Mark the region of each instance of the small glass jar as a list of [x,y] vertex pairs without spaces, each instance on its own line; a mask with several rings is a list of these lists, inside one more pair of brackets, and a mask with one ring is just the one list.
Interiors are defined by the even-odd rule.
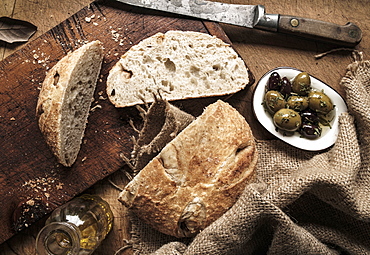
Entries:
[[108,203],[98,196],[86,194],[73,199],[69,202],[53,211],[46,221],[45,225],[38,234],[36,241],[36,250],[39,255],[76,255],[74,254],[85,255],[90,254],[96,249],[112,228],[113,220],[113,214]]

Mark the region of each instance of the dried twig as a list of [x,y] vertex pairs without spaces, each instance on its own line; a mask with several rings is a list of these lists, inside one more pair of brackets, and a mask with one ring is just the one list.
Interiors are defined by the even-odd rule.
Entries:
[[358,50],[350,48],[336,48],[334,49],[333,49],[323,53],[315,55],[315,58],[318,59],[323,57],[331,53],[339,51],[347,51],[358,52]]

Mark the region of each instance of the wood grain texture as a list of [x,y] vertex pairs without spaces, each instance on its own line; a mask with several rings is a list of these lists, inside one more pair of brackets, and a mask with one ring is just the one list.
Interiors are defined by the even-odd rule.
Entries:
[[[109,71],[123,53],[143,39],[156,33],[171,30],[189,30],[208,33],[208,26],[219,38],[229,41],[221,29],[214,25],[196,20],[191,20],[166,16],[150,15],[130,6],[102,1],[84,8],[63,22],[7,57],[0,64],[0,84],[4,84],[0,89],[0,114],[1,118],[0,127],[1,132],[0,137],[0,184],[3,188],[0,192],[0,203],[4,209],[0,211],[0,218],[5,219],[1,227],[0,242],[5,241],[15,233],[12,229],[12,214],[20,203],[33,199],[41,201],[47,211],[51,211],[85,190],[95,183],[119,170],[125,164],[119,155],[123,153],[128,157],[132,148],[131,137],[136,134],[128,121],[133,120],[137,127],[142,122],[135,107],[120,109],[116,109],[107,99],[105,92],[105,83]],[[40,87],[46,73],[55,63],[69,52],[78,48],[84,41],[100,40],[105,48],[104,60],[92,106],[96,110],[91,112],[84,139],[77,161],[71,168],[66,168],[57,163],[46,144],[38,128],[35,113],[35,109]],[[195,114],[213,99],[193,100],[191,104],[199,106],[187,110]],[[120,215],[125,212],[120,208]]]
[[[313,56],[335,48],[335,46],[306,40],[287,35],[280,35],[272,33],[227,25],[221,25],[240,55],[249,66],[257,81],[266,71],[279,66],[291,66],[308,72],[335,88],[344,96],[344,91],[339,86],[340,79],[345,73],[346,66],[352,61],[350,50],[336,51],[318,60]],[[249,0],[220,0],[220,2],[240,4],[264,4],[268,13],[277,13],[317,19],[342,25],[352,21],[362,29],[363,37],[361,42],[355,49],[363,52],[365,60],[370,58],[370,25],[368,21],[368,13],[370,13],[369,0],[331,0],[325,1],[313,0],[307,1],[299,0],[295,1],[285,0],[278,1],[272,0],[261,0],[257,2]],[[91,0],[61,0],[57,1],[51,0],[36,1],[26,0],[0,0],[0,15],[17,18],[24,19],[37,25],[39,30],[35,36],[31,38],[31,42],[44,33],[89,4]],[[118,191],[110,185],[107,179],[111,178],[122,187],[127,180],[118,172],[91,187],[88,192],[99,194],[112,205],[115,217],[115,224],[112,232],[94,254],[113,254],[117,249],[125,244],[124,239],[129,239],[129,225],[124,208],[117,202]],[[43,225],[42,221],[0,245],[0,255],[35,254],[34,247],[34,242],[38,229]],[[254,86],[245,93],[239,93],[232,98],[233,102],[247,119],[258,139],[274,139],[260,125],[256,120],[251,109],[251,102]],[[9,45],[0,42],[0,61],[16,51],[28,45],[26,44]],[[191,106],[192,102],[184,102],[179,104],[191,108],[196,112],[202,112],[197,106]],[[126,252],[121,254],[131,254],[130,249]],[[0,89],[8,85],[0,84]],[[0,124],[5,119],[0,118]],[[149,14],[156,13],[148,11]]]

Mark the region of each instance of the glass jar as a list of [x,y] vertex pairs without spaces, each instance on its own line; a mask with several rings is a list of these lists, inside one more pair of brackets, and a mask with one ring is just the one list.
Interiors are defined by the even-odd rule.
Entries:
[[113,218],[113,214],[108,203],[98,196],[86,194],[73,199],[69,202],[53,211],[47,220],[44,226],[39,233],[36,239],[36,250],[39,255],[72,255],[76,254],[83,255],[91,254],[96,249],[112,228]]

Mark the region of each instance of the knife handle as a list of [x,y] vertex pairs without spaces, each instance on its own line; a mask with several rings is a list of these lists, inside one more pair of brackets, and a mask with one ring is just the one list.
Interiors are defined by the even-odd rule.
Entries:
[[278,25],[277,31],[283,33],[295,35],[308,38],[327,42],[332,43],[339,45],[348,46],[352,47],[356,45],[361,41],[362,37],[362,32],[360,28],[354,24],[349,22],[345,25],[340,25],[323,21],[306,18],[284,15],[280,15]]

